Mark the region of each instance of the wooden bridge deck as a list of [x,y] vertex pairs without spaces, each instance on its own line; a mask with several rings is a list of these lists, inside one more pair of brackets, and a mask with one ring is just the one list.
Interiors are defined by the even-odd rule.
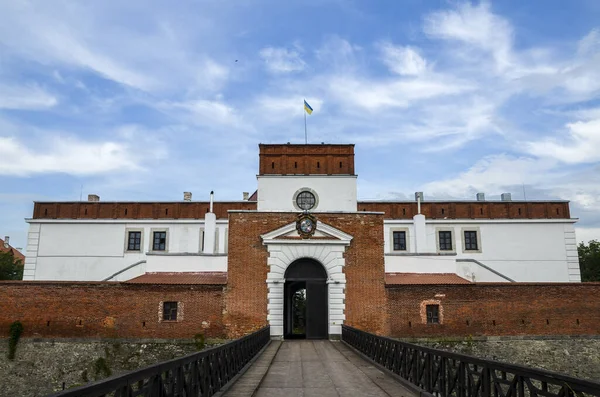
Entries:
[[248,396],[267,397],[334,397],[342,396],[381,397],[387,396],[414,397],[414,393],[405,388],[393,378],[381,371],[372,364],[362,358],[341,342],[333,342],[325,340],[303,340],[301,341],[273,341],[254,363],[223,396],[230,397]]

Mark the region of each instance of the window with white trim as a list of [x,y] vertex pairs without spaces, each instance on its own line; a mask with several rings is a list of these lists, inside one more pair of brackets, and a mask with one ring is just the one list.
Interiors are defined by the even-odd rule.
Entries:
[[439,231],[438,233],[439,249],[441,251],[452,251],[453,249],[452,236],[452,232],[450,231]]
[[407,247],[406,246],[406,232],[404,231],[393,231],[393,250],[396,251],[406,251]]

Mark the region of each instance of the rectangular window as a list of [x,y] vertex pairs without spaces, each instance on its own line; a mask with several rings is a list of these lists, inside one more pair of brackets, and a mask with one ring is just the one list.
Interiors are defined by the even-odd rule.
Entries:
[[427,323],[435,323],[435,324],[439,323],[439,305],[426,305]]
[[452,232],[450,231],[439,231],[439,249],[441,250],[445,250],[450,251],[453,249],[452,246]]
[[478,250],[477,232],[475,231],[464,231],[465,246],[465,250]]
[[156,251],[165,251],[166,249],[166,232],[164,231],[157,231],[153,233],[153,250]]
[[141,231],[130,231],[128,234],[128,246],[127,250],[130,251],[140,251],[141,249]]
[[163,320],[166,321],[176,321],[177,319],[177,312],[178,302],[164,302],[163,305]]
[[406,232],[404,231],[394,231],[393,234],[393,250],[396,251],[405,251],[406,249]]

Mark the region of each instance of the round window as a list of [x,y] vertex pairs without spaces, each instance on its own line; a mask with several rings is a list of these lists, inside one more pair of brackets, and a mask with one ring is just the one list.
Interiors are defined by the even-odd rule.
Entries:
[[300,209],[304,210],[306,211],[311,209],[315,206],[316,202],[316,200],[314,194],[308,191],[302,191],[297,195],[296,199],[296,203]]

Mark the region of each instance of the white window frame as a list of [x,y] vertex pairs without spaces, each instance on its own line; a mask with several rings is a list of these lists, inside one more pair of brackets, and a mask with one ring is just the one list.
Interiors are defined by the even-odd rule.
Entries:
[[[152,228],[150,231],[149,252],[164,253],[162,252],[166,253],[169,252],[169,229],[167,228]],[[154,233],[157,232],[164,232],[166,233],[165,242],[165,250],[154,250]]]
[[[478,227],[463,227],[461,229],[462,247],[463,253],[467,254],[474,253],[482,253],[481,235],[480,228]],[[477,240],[477,245],[478,249],[476,250],[467,250],[466,247],[464,232],[468,232],[466,231],[472,232],[476,232]]]
[[[143,253],[144,251],[144,229],[142,228],[126,228],[125,231],[124,252],[125,253]],[[132,232],[141,232],[140,241],[140,249],[138,250],[130,250],[128,249],[129,245],[129,233]]]
[[[410,252],[410,239],[409,228],[405,227],[392,227],[389,231],[389,247],[390,253],[395,253],[397,252],[406,253]],[[405,232],[406,248],[405,250],[395,250],[394,247],[394,235],[393,237],[394,232]]]
[[[438,253],[456,253],[456,239],[455,232],[454,228],[448,227],[440,227],[435,229],[436,243],[437,254]],[[440,243],[439,232],[450,232],[451,234],[452,250],[441,250],[440,247]]]

